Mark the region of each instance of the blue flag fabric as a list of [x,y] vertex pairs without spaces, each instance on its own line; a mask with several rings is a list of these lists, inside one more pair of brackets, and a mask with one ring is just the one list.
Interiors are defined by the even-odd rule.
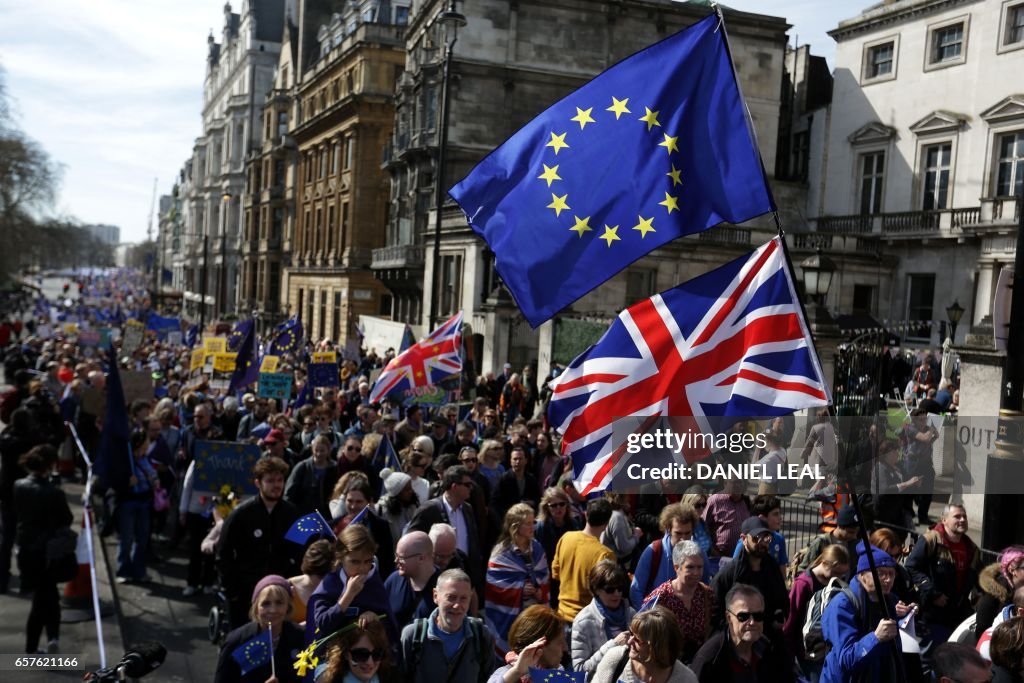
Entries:
[[352,518],[349,524],[363,524],[365,527],[366,523],[365,519],[369,508],[369,504],[358,513]]
[[180,319],[175,317],[167,317],[161,316],[156,313],[151,312],[148,316],[146,322],[146,328],[155,331],[161,340],[165,339],[170,332],[180,331],[181,327]]
[[335,536],[331,528],[319,511],[316,511],[299,518],[285,534],[285,539],[298,544],[303,545],[313,536],[326,536],[334,538]]
[[465,212],[471,226],[495,252],[495,267],[528,321],[534,328],[652,250],[682,236],[700,232],[726,221],[738,223],[775,209],[748,121],[718,17],[712,14],[696,24],[621,61],[539,115],[489,155],[449,192]]
[[371,461],[371,466],[378,471],[386,467],[390,468],[394,471],[401,471],[401,465],[397,455],[391,442],[385,435],[381,440],[377,448]]
[[270,355],[282,356],[288,353],[297,353],[301,346],[304,332],[301,322],[297,318],[293,318],[286,321],[277,327],[273,340],[270,347]]
[[259,372],[259,366],[256,355],[256,337],[254,327],[250,324],[241,343],[237,348],[236,365],[229,384],[229,394],[253,384],[258,380]]
[[529,675],[531,680],[535,683],[586,683],[587,679],[587,672],[581,671],[568,671],[560,669],[542,669],[533,667],[529,667]]
[[252,671],[271,662],[272,654],[272,635],[268,629],[259,633],[251,639],[234,650],[231,654],[232,658],[239,664],[243,677]]
[[190,326],[186,332],[184,340],[186,345],[189,349],[193,348],[198,340],[198,325],[194,324]]
[[109,355],[110,368],[106,383],[107,394],[103,426],[99,451],[96,456],[95,471],[98,477],[109,487],[116,491],[125,491],[130,487],[129,480],[134,472],[134,464],[130,446],[130,424],[123,387],[118,368],[116,350],[111,347]]
[[309,402],[309,384],[308,380],[303,386],[292,405],[290,409],[294,412]]
[[227,348],[229,352],[238,352],[244,342],[246,337],[254,328],[254,324],[253,320],[249,319],[237,323],[232,330],[227,339]]
[[401,354],[416,344],[416,339],[410,327],[406,324],[398,353]]

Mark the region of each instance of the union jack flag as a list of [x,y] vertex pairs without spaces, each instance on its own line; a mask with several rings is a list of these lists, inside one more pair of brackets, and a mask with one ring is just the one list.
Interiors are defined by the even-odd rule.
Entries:
[[[626,417],[643,418],[639,432],[664,416],[679,434],[672,418],[682,417],[688,428],[706,434],[720,432],[718,417],[772,417],[831,402],[806,323],[802,316],[780,238],[774,239],[750,254],[636,304],[623,311],[599,341],[574,360],[552,384],[549,420],[563,436],[563,452],[572,456],[576,487],[584,494],[605,489],[627,462],[624,429],[613,431],[614,420]],[[688,461],[707,455],[706,451],[685,453]]]
[[383,370],[374,385],[369,396],[369,402],[376,402],[395,392],[422,386],[434,385],[462,371],[461,346],[462,311],[460,311],[425,338],[394,358]]

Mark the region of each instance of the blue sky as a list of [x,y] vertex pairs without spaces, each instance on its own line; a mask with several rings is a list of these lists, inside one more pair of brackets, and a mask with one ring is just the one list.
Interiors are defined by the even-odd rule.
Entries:
[[[168,193],[201,128],[202,85],[205,72],[206,38],[211,28],[219,41],[223,22],[223,0],[0,0],[0,63],[21,129],[38,141],[64,170],[56,212],[90,222],[120,225],[123,241],[145,240],[154,178],[158,180],[158,195]],[[832,58],[835,45],[825,32],[874,2],[855,0],[841,3],[822,0],[727,0],[726,5],[740,10],[785,17],[802,44],[811,43],[813,53]],[[236,12],[242,0],[233,0]]]

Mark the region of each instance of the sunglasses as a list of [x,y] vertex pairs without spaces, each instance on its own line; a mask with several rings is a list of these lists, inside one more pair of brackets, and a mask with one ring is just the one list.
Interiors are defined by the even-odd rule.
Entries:
[[345,449],[347,451],[359,451],[361,447],[355,446],[346,446]]
[[610,586],[600,589],[607,593],[617,593],[624,594],[626,589],[622,586]]
[[568,504],[565,502],[552,502],[548,504],[549,509],[550,508],[561,508],[566,506]]
[[478,463],[479,459],[476,457],[466,457],[468,458],[463,458],[462,457],[461,462],[466,463]]
[[370,650],[366,648],[354,648],[349,651],[349,655],[353,662],[359,663],[363,663],[372,657],[375,661],[379,662],[383,660],[385,653],[383,649],[377,648]]
[[755,622],[761,623],[764,622],[766,616],[764,611],[754,612],[740,612],[736,613],[729,611],[740,623],[745,623],[753,618]]

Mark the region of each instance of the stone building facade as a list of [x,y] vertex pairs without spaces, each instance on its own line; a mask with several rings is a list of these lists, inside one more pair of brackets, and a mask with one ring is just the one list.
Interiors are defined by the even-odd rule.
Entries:
[[[449,5],[441,0],[415,2],[406,37],[406,68],[396,92],[396,125],[384,158],[392,182],[386,246],[374,252],[371,268],[392,292],[391,318],[414,324],[419,333],[461,308],[471,329],[470,350],[477,372],[499,369],[506,360],[519,367],[534,361],[570,360],[552,349],[575,348],[558,343],[558,329],[531,330],[499,282],[487,246],[471,232],[461,211],[450,200],[443,209],[440,260],[435,264],[432,254],[435,182],[450,187],[471,170],[475,163],[541,111],[606,68],[646,46],[702,19],[710,10],[705,2],[678,3],[665,0],[524,0],[512,3],[496,0],[457,3],[456,8],[466,16],[467,25],[458,31],[450,72],[450,119],[444,178],[436,178],[442,61],[446,37],[436,17]],[[769,219],[742,227],[722,227],[672,244],[644,258],[572,306],[547,328],[587,325],[586,318],[599,325],[627,305],[717,265],[748,249],[773,232]],[[783,19],[726,10],[730,43],[742,89],[753,119],[765,168],[774,169],[780,113],[780,96],[788,26]],[[432,296],[436,296],[437,320],[425,320]]]

